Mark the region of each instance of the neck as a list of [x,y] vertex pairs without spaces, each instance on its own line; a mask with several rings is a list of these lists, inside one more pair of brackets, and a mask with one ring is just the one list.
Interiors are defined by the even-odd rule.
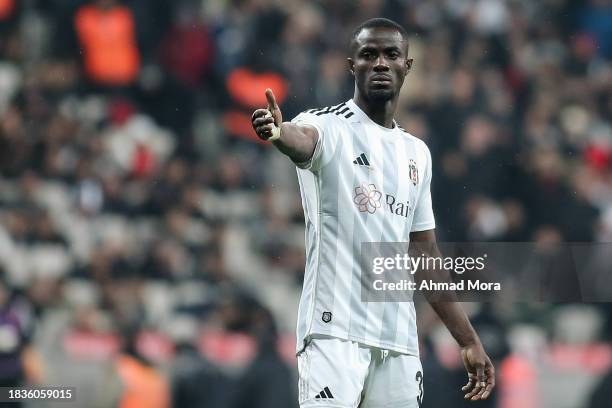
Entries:
[[393,120],[397,105],[397,97],[383,102],[374,102],[366,100],[356,88],[353,99],[353,100],[358,107],[373,121],[381,126],[388,128],[393,128]]

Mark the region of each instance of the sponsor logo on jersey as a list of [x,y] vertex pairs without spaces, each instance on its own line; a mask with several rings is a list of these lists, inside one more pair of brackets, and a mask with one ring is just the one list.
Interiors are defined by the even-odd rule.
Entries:
[[356,187],[355,192],[354,202],[357,206],[360,212],[367,212],[371,214],[375,213],[377,209],[381,207],[381,201],[382,193],[375,188],[377,187],[373,184],[363,184]]
[[385,194],[379,191],[374,184],[365,184],[355,187],[355,191],[354,202],[357,206],[360,212],[365,212],[373,214],[380,208],[384,206],[381,201],[384,194],[384,199],[385,207],[393,214],[408,218],[413,210],[413,208],[408,200],[405,201],[399,200],[393,195],[389,194]]

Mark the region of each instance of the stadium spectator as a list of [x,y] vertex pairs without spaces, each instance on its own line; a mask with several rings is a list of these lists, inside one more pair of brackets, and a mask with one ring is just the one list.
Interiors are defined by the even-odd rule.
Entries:
[[195,344],[197,337],[196,329],[183,329],[183,333],[173,336],[176,344],[176,354],[172,368],[172,406],[190,408],[227,408],[231,385],[230,379],[217,367],[210,361],[199,353]]
[[[174,24],[166,34],[160,45],[160,63],[180,80],[185,86],[197,88],[201,86],[203,80],[208,79],[214,60],[214,54],[213,41],[209,33],[208,27],[204,26],[198,18],[196,9],[181,6],[177,11]],[[185,49],[190,49],[189,53],[185,53]]]
[[297,407],[293,377],[287,365],[281,358],[277,349],[278,337],[273,317],[270,312],[260,306],[250,311],[252,317],[250,329],[257,340],[258,346],[257,355],[235,386],[229,408],[285,408]]
[[116,368],[123,385],[123,391],[118,404],[118,408],[139,408],[143,407],[160,408],[166,408],[170,407],[170,390],[166,378],[141,355],[137,348],[137,336],[129,335],[124,338],[124,350],[122,354],[118,356],[116,363]]
[[[31,384],[39,384],[43,377],[43,368],[38,352],[30,346],[30,329],[28,323],[30,311],[29,305],[11,293],[0,275],[0,387],[21,387]],[[22,406],[18,402],[16,406]]]
[[26,342],[25,330],[15,314],[11,309],[9,300],[10,295],[4,284],[0,281],[0,331],[3,337],[2,346],[0,353],[1,374],[0,381],[3,387],[18,386],[22,385],[25,379],[22,357],[22,352]]
[[83,52],[83,64],[87,78],[97,85],[113,87],[124,87],[134,83],[140,70],[140,56],[136,39],[134,18],[129,8],[118,4],[115,0],[95,0],[90,4],[82,6],[76,13],[74,24]]

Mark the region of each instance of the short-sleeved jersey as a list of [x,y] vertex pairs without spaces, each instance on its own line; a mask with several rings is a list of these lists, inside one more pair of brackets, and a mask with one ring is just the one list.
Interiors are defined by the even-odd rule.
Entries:
[[359,342],[372,346],[418,356],[418,343],[415,310],[412,302],[365,302],[361,301],[360,260],[361,244],[365,242],[409,242],[410,232],[429,230],[435,228],[430,192],[431,170],[431,156],[424,142],[403,130],[394,122],[393,130],[374,123],[352,100],[332,107],[305,111],[294,118],[291,123],[314,126],[319,135],[314,154],[308,162],[296,164],[306,224],[306,270],[299,308],[297,330],[297,352],[301,351],[310,335],[321,334]]

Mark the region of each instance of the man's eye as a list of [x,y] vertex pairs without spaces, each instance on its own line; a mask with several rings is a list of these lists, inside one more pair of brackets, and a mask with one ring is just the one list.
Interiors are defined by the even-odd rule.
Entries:
[[387,55],[389,55],[389,58],[393,59],[397,59],[399,57],[399,53],[393,52]]

